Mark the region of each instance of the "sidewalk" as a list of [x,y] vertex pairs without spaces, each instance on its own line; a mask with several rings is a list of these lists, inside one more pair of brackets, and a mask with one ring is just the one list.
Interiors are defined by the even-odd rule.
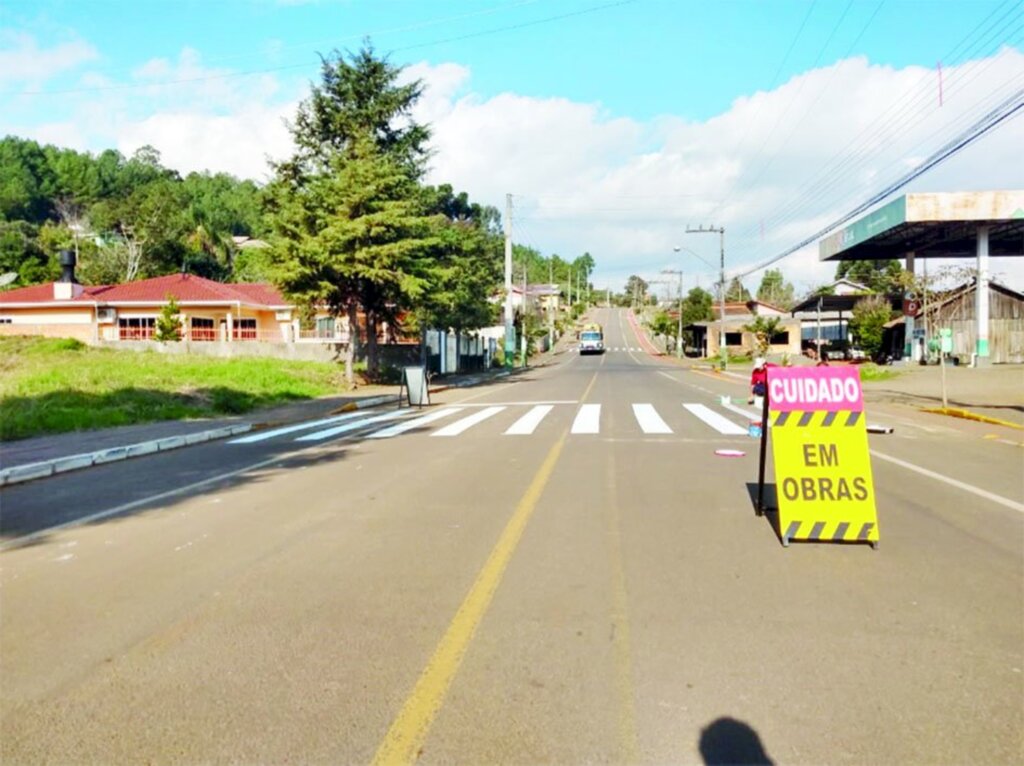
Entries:
[[[948,404],[951,408],[1024,427],[1024,365],[1016,364],[974,368],[946,366],[946,383]],[[904,365],[897,363],[888,368],[900,374],[889,380],[869,381],[864,384],[865,397],[870,402],[890,402],[922,409],[942,408],[941,369],[937,366]]]
[[[259,428],[280,426],[329,416],[343,410],[397,403],[398,386],[364,386],[356,393],[334,395],[291,403],[235,416],[177,421],[164,421],[103,429],[41,436],[9,442],[0,442],[0,486],[100,464],[217,439]],[[506,371],[496,370],[472,374],[446,376],[430,386],[430,392],[434,394],[448,389],[478,385],[508,376]]]

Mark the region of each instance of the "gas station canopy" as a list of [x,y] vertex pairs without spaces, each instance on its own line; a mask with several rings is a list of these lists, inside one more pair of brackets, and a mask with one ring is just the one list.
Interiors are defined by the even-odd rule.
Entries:
[[979,228],[984,226],[988,232],[988,256],[1024,256],[1024,191],[986,191],[982,192],[914,193],[900,197],[820,241],[819,254],[820,261],[902,259],[910,255],[914,258],[976,258]]

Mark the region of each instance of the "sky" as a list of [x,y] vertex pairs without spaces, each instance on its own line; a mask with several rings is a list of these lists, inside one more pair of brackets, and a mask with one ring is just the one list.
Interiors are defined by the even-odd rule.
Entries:
[[[814,234],[883,189],[1024,87],[1024,0],[446,0],[132,0],[0,0],[0,132],[94,152],[113,147],[128,155],[146,143],[161,151],[163,163],[184,173],[207,170],[265,181],[270,159],[287,157],[292,144],[285,124],[318,76],[319,56],[359,48],[365,39],[426,88],[414,116],[432,127],[430,183],[446,183],[502,210],[512,193],[514,240],[569,259],[588,251],[596,260],[595,286],[620,290],[631,273],[652,281],[676,279],[660,272],[681,268],[684,288],[712,285],[720,253],[717,235],[686,233],[688,227],[725,227],[726,270],[755,291],[763,271],[749,271]],[[1024,189],[1024,118],[1012,119],[910,184],[903,192]],[[813,242],[777,263],[799,293],[831,280],[835,265],[821,264]],[[992,259],[992,273],[1013,287],[1024,290],[1024,258]]]

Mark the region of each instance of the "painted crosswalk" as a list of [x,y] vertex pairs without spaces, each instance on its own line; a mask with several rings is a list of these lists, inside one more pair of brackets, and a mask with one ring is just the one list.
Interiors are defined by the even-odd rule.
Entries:
[[682,405],[686,410],[717,431],[722,434],[729,435],[742,435],[747,433],[747,429],[740,427],[720,414],[712,410],[707,405],[690,403]]
[[380,439],[393,437],[412,430],[418,429],[437,421],[462,411],[460,407],[448,407],[417,417],[408,419],[396,424],[369,434],[368,438]]
[[509,427],[504,433],[506,435],[532,435],[537,428],[547,415],[554,409],[554,405],[548,404],[543,405],[536,405]]
[[571,428],[570,433],[575,434],[598,434],[600,431],[600,422],[601,404],[584,404],[579,407]]
[[342,434],[357,430],[376,423],[407,417],[409,414],[409,410],[396,410],[385,413],[359,419],[338,426],[297,437],[296,441],[302,442],[313,441],[319,441],[338,436]]
[[469,416],[463,418],[439,430],[432,434],[433,436],[444,437],[457,436],[477,424],[503,411],[505,406],[492,406],[479,411]]
[[[424,410],[404,408],[385,411],[351,413],[255,432],[226,443],[234,445],[252,444],[278,439],[308,444],[338,438],[362,438],[382,440],[409,434],[453,438],[471,433],[525,437],[534,436],[545,423],[552,423],[545,432],[551,433],[553,429],[568,429],[571,436],[591,436],[632,437],[663,436],[690,439],[710,439],[748,435],[750,422],[758,418],[753,409],[737,406],[726,398],[709,405],[695,402],[656,405],[650,402],[622,404],[581,403],[572,401],[522,402],[503,402],[499,404],[457,404]],[[623,418],[627,411],[632,417]],[[621,411],[620,415],[608,414]]]
[[643,432],[649,434],[671,434],[672,430],[655,409],[652,404],[646,403],[641,404],[633,404],[632,407],[635,417]]

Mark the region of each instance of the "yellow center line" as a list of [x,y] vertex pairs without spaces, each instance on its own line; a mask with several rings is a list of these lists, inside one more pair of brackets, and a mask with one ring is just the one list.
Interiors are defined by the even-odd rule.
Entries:
[[[521,499],[488,558],[419,678],[413,690],[387,732],[373,759],[373,764],[410,764],[416,761],[434,720],[442,706],[446,695],[480,623],[485,615],[528,523],[534,512],[563,449],[569,431],[565,431],[551,449]],[[580,400],[585,401],[598,377],[596,371]]]

